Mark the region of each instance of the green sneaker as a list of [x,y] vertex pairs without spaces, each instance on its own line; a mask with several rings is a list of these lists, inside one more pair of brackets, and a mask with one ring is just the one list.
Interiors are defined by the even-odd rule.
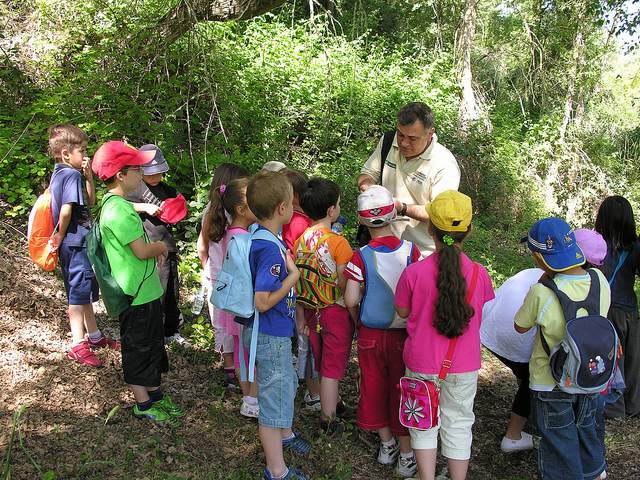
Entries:
[[172,417],[171,415],[161,408],[153,407],[148,410],[144,411],[139,411],[137,405],[135,405],[131,414],[136,418],[140,420],[147,418],[154,420],[160,423],[166,423],[172,426],[177,426],[181,423],[177,419]]
[[153,403],[153,407],[158,408],[163,410],[167,413],[174,417],[180,417],[185,416],[186,412],[181,408],[177,406],[173,403],[171,399],[168,395],[164,395],[162,400]]

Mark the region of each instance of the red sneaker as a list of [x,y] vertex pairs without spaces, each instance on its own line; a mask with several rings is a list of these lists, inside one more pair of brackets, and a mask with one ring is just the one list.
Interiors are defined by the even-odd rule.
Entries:
[[98,342],[94,343],[93,343],[87,335],[87,341],[89,345],[89,346],[93,348],[110,347],[116,349],[120,348],[120,344],[112,340],[111,340],[103,334],[101,338]]
[[78,362],[87,364],[92,366],[99,367],[101,366],[101,362],[95,356],[91,350],[89,346],[88,342],[85,341],[75,346],[72,346],[68,352],[68,356],[73,359],[77,360]]

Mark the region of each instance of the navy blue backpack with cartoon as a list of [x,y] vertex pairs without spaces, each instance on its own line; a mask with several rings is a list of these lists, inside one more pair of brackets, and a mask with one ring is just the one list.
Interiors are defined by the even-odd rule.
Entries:
[[[587,270],[591,280],[590,289],[586,299],[582,301],[574,301],[561,291],[553,280],[545,279],[540,282],[552,290],[559,300],[567,323],[565,333],[559,343],[550,350],[547,342],[539,329],[543,348],[549,357],[549,370],[558,387],[565,392],[575,394],[585,394],[600,393],[606,390],[616,374],[618,353],[620,344],[616,331],[610,321],[600,314],[600,282],[595,270]],[[583,307],[590,315],[577,317],[577,311]]]

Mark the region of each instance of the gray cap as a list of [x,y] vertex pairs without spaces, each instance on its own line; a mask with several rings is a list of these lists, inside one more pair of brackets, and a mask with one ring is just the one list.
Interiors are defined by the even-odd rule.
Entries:
[[262,171],[271,171],[278,172],[286,168],[287,168],[285,164],[281,162],[277,161],[268,161],[264,165],[263,164]]
[[167,162],[162,152],[156,145],[152,144],[148,144],[139,148],[140,151],[153,150],[155,151],[155,155],[152,161],[142,166],[143,173],[146,175],[153,175],[166,172],[170,169],[169,168]]

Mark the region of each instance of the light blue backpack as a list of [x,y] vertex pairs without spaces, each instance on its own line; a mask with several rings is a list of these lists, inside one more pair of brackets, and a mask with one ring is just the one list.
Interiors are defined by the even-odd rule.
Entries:
[[[253,328],[249,353],[249,381],[254,382],[254,369],[257,344],[257,336],[259,328],[259,313],[255,306],[254,299],[254,285],[249,260],[252,241],[257,239],[270,241],[278,245],[281,250],[285,252],[283,245],[272,233],[264,229],[258,229],[256,223],[249,228],[249,233],[233,236],[229,242],[223,263],[222,270],[218,273],[216,282],[211,293],[210,302],[220,309],[239,318],[234,319],[243,325],[250,324],[253,318]],[[241,332],[240,355],[241,380],[246,382],[247,374],[244,360],[244,348]]]

